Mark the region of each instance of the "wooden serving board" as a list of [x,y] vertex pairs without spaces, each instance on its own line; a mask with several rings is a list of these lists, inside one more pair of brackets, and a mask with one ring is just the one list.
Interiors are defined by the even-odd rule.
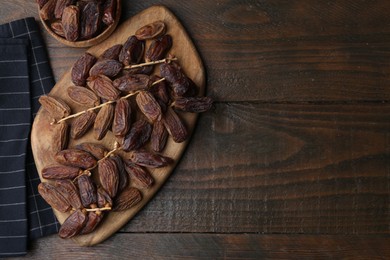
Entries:
[[[108,39],[100,44],[89,49],[88,52],[97,57],[106,49],[116,44],[123,44],[129,36],[133,35],[138,28],[157,20],[161,20],[165,22],[167,26],[167,34],[171,35],[173,39],[173,45],[170,53],[175,55],[184,71],[196,84],[200,89],[200,95],[204,95],[205,85],[205,72],[200,58],[190,38],[183,27],[174,15],[165,6],[152,6],[124,22]],[[86,235],[81,235],[74,238],[77,243],[83,246],[91,246],[99,243],[106,239],[117,231],[131,219],[153,196],[160,188],[168,178],[181,156],[189,141],[181,143],[176,143],[169,137],[167,144],[162,154],[174,159],[174,163],[166,167],[155,169],[148,169],[155,179],[155,183],[150,189],[140,189],[143,197],[142,201],[130,210],[119,212],[111,212],[106,215],[103,221],[100,225],[93,233]],[[41,171],[45,166],[56,164],[54,160],[54,149],[52,145],[54,141],[54,134],[56,125],[50,125],[51,119],[45,110],[40,109],[34,121],[32,129],[31,138],[32,148],[36,165],[42,181],[47,181],[41,177]],[[85,109],[77,105],[69,99],[66,93],[67,88],[72,85],[70,74],[71,68],[69,69],[52,89],[50,95],[61,98],[69,104],[73,113],[81,111]],[[115,139],[110,131],[102,141],[96,141],[93,137],[91,131],[79,140],[71,140],[68,147],[73,147],[78,144],[86,141],[103,144],[110,150],[114,148]],[[197,114],[184,113],[179,116],[185,120],[186,125],[190,133],[194,128],[197,118]],[[63,223],[69,214],[66,214],[54,211],[60,223]],[[158,65],[156,68],[156,74],[158,74]]]

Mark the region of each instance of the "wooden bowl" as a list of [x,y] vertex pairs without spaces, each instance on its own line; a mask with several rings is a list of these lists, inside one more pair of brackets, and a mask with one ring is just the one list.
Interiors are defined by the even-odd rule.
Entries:
[[76,47],[80,48],[85,47],[90,47],[95,45],[103,41],[111,35],[116,28],[119,22],[121,13],[121,0],[117,0],[117,8],[115,16],[115,20],[114,23],[109,26],[98,35],[93,38],[87,40],[77,41],[71,42],[73,41],[69,41],[53,32],[48,22],[42,19],[42,18],[39,11],[39,7],[38,6],[38,11],[40,19],[44,27],[49,34],[58,41],[70,47]]

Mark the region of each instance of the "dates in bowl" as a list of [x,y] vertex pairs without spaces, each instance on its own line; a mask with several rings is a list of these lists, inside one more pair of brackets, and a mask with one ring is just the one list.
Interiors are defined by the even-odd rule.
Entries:
[[95,45],[104,40],[114,31],[119,21],[121,10],[121,0],[36,0],[39,10],[39,15],[43,25],[50,35],[60,42],[71,47],[87,47]]

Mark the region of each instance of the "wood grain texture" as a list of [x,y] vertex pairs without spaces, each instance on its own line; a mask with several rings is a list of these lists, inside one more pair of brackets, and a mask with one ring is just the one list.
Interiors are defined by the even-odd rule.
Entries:
[[[205,72],[201,61],[191,40],[188,36],[184,28],[172,13],[166,8],[162,6],[153,6],[127,20],[117,29],[115,33],[105,41],[100,44],[88,49],[88,52],[96,57],[98,57],[107,49],[116,44],[124,44],[128,38],[134,35],[135,31],[143,26],[159,20],[163,21],[167,27],[166,33],[172,36],[173,45],[169,52],[178,57],[178,63],[189,78],[191,78],[198,88],[199,95],[203,95],[205,87]],[[187,145],[189,140],[179,143],[175,143],[169,136],[166,146],[161,154],[173,159],[173,163],[161,168],[155,169],[148,169],[154,180],[154,185],[148,189],[141,189],[142,198],[141,202],[128,210],[119,212],[111,212],[107,214],[103,223],[99,225],[95,231],[89,234],[78,236],[73,239],[82,246],[90,246],[101,242],[117,231],[133,217],[154,195],[164,183],[171,173],[180,159]],[[53,146],[56,136],[55,132],[56,126],[52,124],[52,119],[47,111],[40,109],[35,117],[31,133],[31,145],[36,166],[39,174],[42,181],[49,181],[42,177],[41,171],[45,166],[57,164],[55,160],[56,147]],[[67,93],[67,88],[73,85],[71,78],[71,66],[49,93],[51,96],[60,98],[66,102],[72,109],[72,114],[85,110],[86,108],[76,104],[70,99]],[[117,140],[111,131],[99,142],[93,136],[93,132],[91,129],[87,134],[77,140],[73,139],[69,140],[68,148],[73,148],[78,144],[85,142],[90,142],[102,144],[110,151],[114,149],[114,145]],[[196,123],[197,118],[197,114],[191,113],[183,113],[180,116],[186,126],[189,136]],[[63,223],[70,213],[63,213],[54,211],[60,223]],[[97,168],[92,173],[93,178],[98,181]],[[128,158],[129,154],[121,152],[122,158]],[[155,68],[157,75],[159,70]],[[131,101],[135,103],[135,99]]]
[[131,259],[135,258],[146,259],[265,259],[388,259],[390,255],[390,250],[388,246],[390,240],[389,236],[335,236],[325,235],[321,237],[313,235],[262,235],[240,234],[214,235],[210,234],[117,234],[102,244],[88,248],[74,247],[73,242],[64,240],[58,243],[55,237],[46,237],[35,243],[26,258],[31,259],[79,259],[82,255],[82,259]]

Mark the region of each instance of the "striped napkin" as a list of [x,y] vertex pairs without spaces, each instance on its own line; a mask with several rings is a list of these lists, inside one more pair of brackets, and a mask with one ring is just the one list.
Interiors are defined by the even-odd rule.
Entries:
[[37,192],[37,187],[40,182],[33,158],[29,138],[32,121],[40,106],[38,102],[39,96],[49,92],[54,85],[54,80],[45,46],[37,23],[34,18],[27,18],[0,25],[0,257],[25,255],[27,251],[27,246],[29,239],[33,239],[58,232],[58,223],[51,209]]

